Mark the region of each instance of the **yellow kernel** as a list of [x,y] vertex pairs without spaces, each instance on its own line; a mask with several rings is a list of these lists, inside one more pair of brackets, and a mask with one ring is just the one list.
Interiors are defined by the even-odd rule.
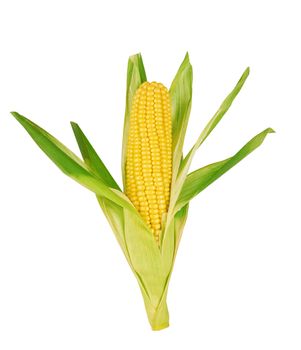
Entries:
[[162,227],[161,226],[160,224],[154,224],[151,226],[155,229],[153,230],[158,230]]

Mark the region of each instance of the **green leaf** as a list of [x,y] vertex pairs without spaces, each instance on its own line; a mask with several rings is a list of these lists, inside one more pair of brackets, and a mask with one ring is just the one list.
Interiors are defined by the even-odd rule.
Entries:
[[109,187],[114,188],[120,191],[120,188],[104,164],[98,155],[85,135],[77,123],[71,122],[71,125],[79,147],[83,158],[85,163],[89,168],[93,172]]
[[16,112],[12,112],[12,114],[25,129],[40,148],[64,173],[82,185],[98,195],[99,195],[111,200],[120,206],[125,207],[134,212],[136,211],[130,202],[122,192],[110,188],[100,180],[100,178],[95,176],[90,170],[85,163],[80,160],[77,156],[50,134],[28,119]]
[[125,171],[126,155],[128,136],[129,128],[129,124],[130,114],[132,103],[133,98],[136,91],[142,83],[146,81],[147,79],[142,58],[141,54],[139,53],[129,57],[128,63],[127,74],[126,97],[126,105],[124,121],[123,137],[122,154],[122,171],[123,185],[125,189]]
[[[95,173],[96,173],[107,186],[120,190],[119,186],[117,184],[99,157],[94,149],[81,129],[75,122],[71,122],[72,127],[83,158],[86,165]],[[96,195],[98,202],[112,229],[119,244],[123,251],[126,258],[130,265],[131,265],[125,241],[124,236],[124,215],[123,208],[110,200],[106,198]]]
[[181,160],[182,156],[184,140],[185,136],[190,113],[192,98],[192,84],[193,76],[192,67],[189,60],[189,55],[187,53],[171,85],[169,92],[170,92],[172,109],[172,128],[173,150],[173,181],[175,180]]
[[162,241],[161,253],[164,260],[165,267],[169,265],[173,266],[177,252],[182,233],[185,225],[188,214],[189,202],[174,214],[171,220],[166,227]]
[[176,212],[174,220],[175,222],[176,241],[175,256],[176,256],[179,245],[186,222],[188,215],[189,203],[185,204],[180,210]]
[[103,197],[95,195],[101,208],[110,225],[115,236],[124,254],[126,259],[133,270],[129,256],[125,240],[124,229],[124,209],[120,206],[109,200]]
[[169,272],[163,268],[163,260],[159,248],[151,231],[147,228],[133,215],[126,209],[124,211],[124,230],[125,240],[130,259],[131,264],[135,272],[139,277],[145,289],[152,300],[152,304],[155,306],[159,303],[163,292],[167,276]]
[[200,146],[205,140],[216,126],[228,110],[232,104],[232,103],[240,91],[249,75],[250,70],[249,66],[244,72],[236,85],[229,95],[226,98],[223,102],[218,110],[206,126],[205,128],[202,132],[197,141],[195,147],[199,149]]
[[175,190],[171,198],[171,208],[173,208],[177,200],[189,169],[193,158],[197,150],[200,146],[205,140],[216,126],[230,107],[235,98],[238,94],[245,82],[249,74],[249,68],[247,68],[234,88],[231,92],[226,98],[221,105],[218,110],[206,126],[200,135],[196,142],[187,155],[181,163],[181,166],[174,186]]
[[272,128],[268,128],[257,135],[253,138],[233,156],[227,159],[208,165],[193,172],[188,175],[185,181],[179,197],[177,202],[175,211],[179,210],[188,203],[194,197],[221,176],[238,163],[253,151],[261,145],[267,135],[267,134],[275,132]]

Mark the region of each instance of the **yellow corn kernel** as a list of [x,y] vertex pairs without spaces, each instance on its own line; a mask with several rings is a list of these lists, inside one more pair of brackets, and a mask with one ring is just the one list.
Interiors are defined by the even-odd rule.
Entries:
[[172,167],[172,140],[171,117],[171,105],[169,92],[162,84],[154,82],[144,82],[135,93],[130,116],[128,143],[127,147],[126,162],[126,193],[145,221],[153,233],[158,243],[162,229],[162,215],[167,212],[169,204]]

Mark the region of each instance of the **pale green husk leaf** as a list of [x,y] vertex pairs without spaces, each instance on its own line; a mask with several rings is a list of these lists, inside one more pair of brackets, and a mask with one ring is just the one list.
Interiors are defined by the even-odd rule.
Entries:
[[192,98],[192,88],[193,74],[192,67],[189,60],[189,55],[187,53],[177,72],[169,90],[171,99],[172,121],[172,131],[173,153],[173,171],[172,188],[177,175],[183,153],[183,145],[190,114]]

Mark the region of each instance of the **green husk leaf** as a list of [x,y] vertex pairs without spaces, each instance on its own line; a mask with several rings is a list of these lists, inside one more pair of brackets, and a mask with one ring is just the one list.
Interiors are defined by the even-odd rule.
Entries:
[[171,198],[171,208],[175,208],[174,207],[179,195],[189,169],[193,158],[197,150],[209,135],[219,122],[228,110],[244,84],[249,74],[249,68],[247,68],[234,88],[231,92],[226,98],[221,105],[218,110],[215,114],[211,119],[202,132],[194,145],[186,156],[181,163],[181,166],[174,186],[175,190]]
[[136,91],[142,83],[146,81],[147,79],[143,62],[142,55],[139,53],[129,57],[128,64],[127,73],[126,96],[126,104],[124,122],[123,136],[122,153],[122,171],[123,185],[125,189],[125,172],[126,154],[128,137],[129,125],[130,114],[132,103],[133,98]]
[[134,212],[137,212],[128,199],[126,199],[123,193],[114,189],[111,189],[90,171],[86,164],[65,146],[50,134],[28,119],[16,112],[12,112],[12,114],[25,129],[40,148],[58,167],[64,173],[82,185],[98,195],[99,195],[111,200],[120,206],[125,207]]
[[193,172],[188,175],[185,181],[176,205],[175,211],[179,210],[188,203],[194,197],[202,191],[208,186],[229,170],[257,148],[262,144],[267,134],[275,132],[272,128],[268,128],[263,131],[254,137],[233,156],[227,159],[208,165],[197,170]]
[[[157,310],[167,310],[166,300],[169,284],[171,277],[177,252],[182,233],[187,219],[188,211],[189,204],[187,204],[175,214],[170,224],[166,227],[166,231],[163,237],[161,250],[161,254],[163,263],[162,269],[166,272],[166,279],[163,293]],[[161,313],[165,316],[164,312]]]
[[110,225],[115,236],[128,262],[131,267],[131,264],[126,245],[124,238],[124,212],[122,207],[107,199],[103,197],[95,195],[101,208]]
[[[231,92],[226,98],[221,105],[218,110],[206,126],[200,135],[196,143],[193,148],[199,148],[200,146],[210,134],[217,125],[228,110],[232,104],[234,100],[240,91],[249,75],[250,70],[248,66],[246,69],[239,80],[234,88]],[[189,158],[188,154],[185,158]]]
[[162,255],[151,231],[141,224],[139,220],[126,209],[124,209],[124,232],[126,245],[131,265],[139,284],[144,300],[145,306],[149,320],[153,329],[156,330],[164,328],[168,326],[168,312],[166,304],[166,300],[165,289],[171,267],[164,266],[164,261]]
[[176,256],[179,244],[184,227],[187,219],[188,213],[189,203],[188,203],[175,213],[168,224],[162,240],[162,245],[161,250],[164,261],[166,268],[169,266],[173,266]]
[[91,171],[95,173],[108,187],[114,188],[121,191],[121,190],[117,183],[112,176],[98,155],[85,135],[79,126],[79,125],[74,122],[70,122],[81,153],[84,161]]
[[[125,221],[125,226],[124,230],[125,234],[125,239],[132,264],[135,270],[143,279],[148,290],[152,290],[152,295],[160,296],[161,288],[159,280],[165,277],[161,267],[162,267],[162,258],[157,244],[151,231],[143,226],[141,224],[130,212],[125,209],[124,211]],[[159,300],[154,300],[155,302]]]
[[174,260],[177,253],[179,245],[182,235],[187,219],[188,215],[189,203],[185,204],[180,210],[176,212],[174,220],[175,222],[176,242],[175,253]]
[[[120,190],[119,186],[111,175],[98,155],[85,135],[77,123],[71,122],[71,125],[84,161],[91,171],[98,175],[107,186]],[[96,195],[98,202],[112,229],[115,235],[117,240],[123,251],[128,262],[130,262],[126,246],[124,239],[123,228],[124,230],[124,217],[123,208],[110,200],[106,198]]]
[[185,136],[190,113],[192,98],[192,84],[193,76],[192,67],[190,63],[188,53],[186,53],[185,57],[181,65],[178,70],[169,90],[171,98],[172,112],[172,128],[173,150],[173,182],[175,181],[178,170],[182,157],[183,148],[184,140]]

